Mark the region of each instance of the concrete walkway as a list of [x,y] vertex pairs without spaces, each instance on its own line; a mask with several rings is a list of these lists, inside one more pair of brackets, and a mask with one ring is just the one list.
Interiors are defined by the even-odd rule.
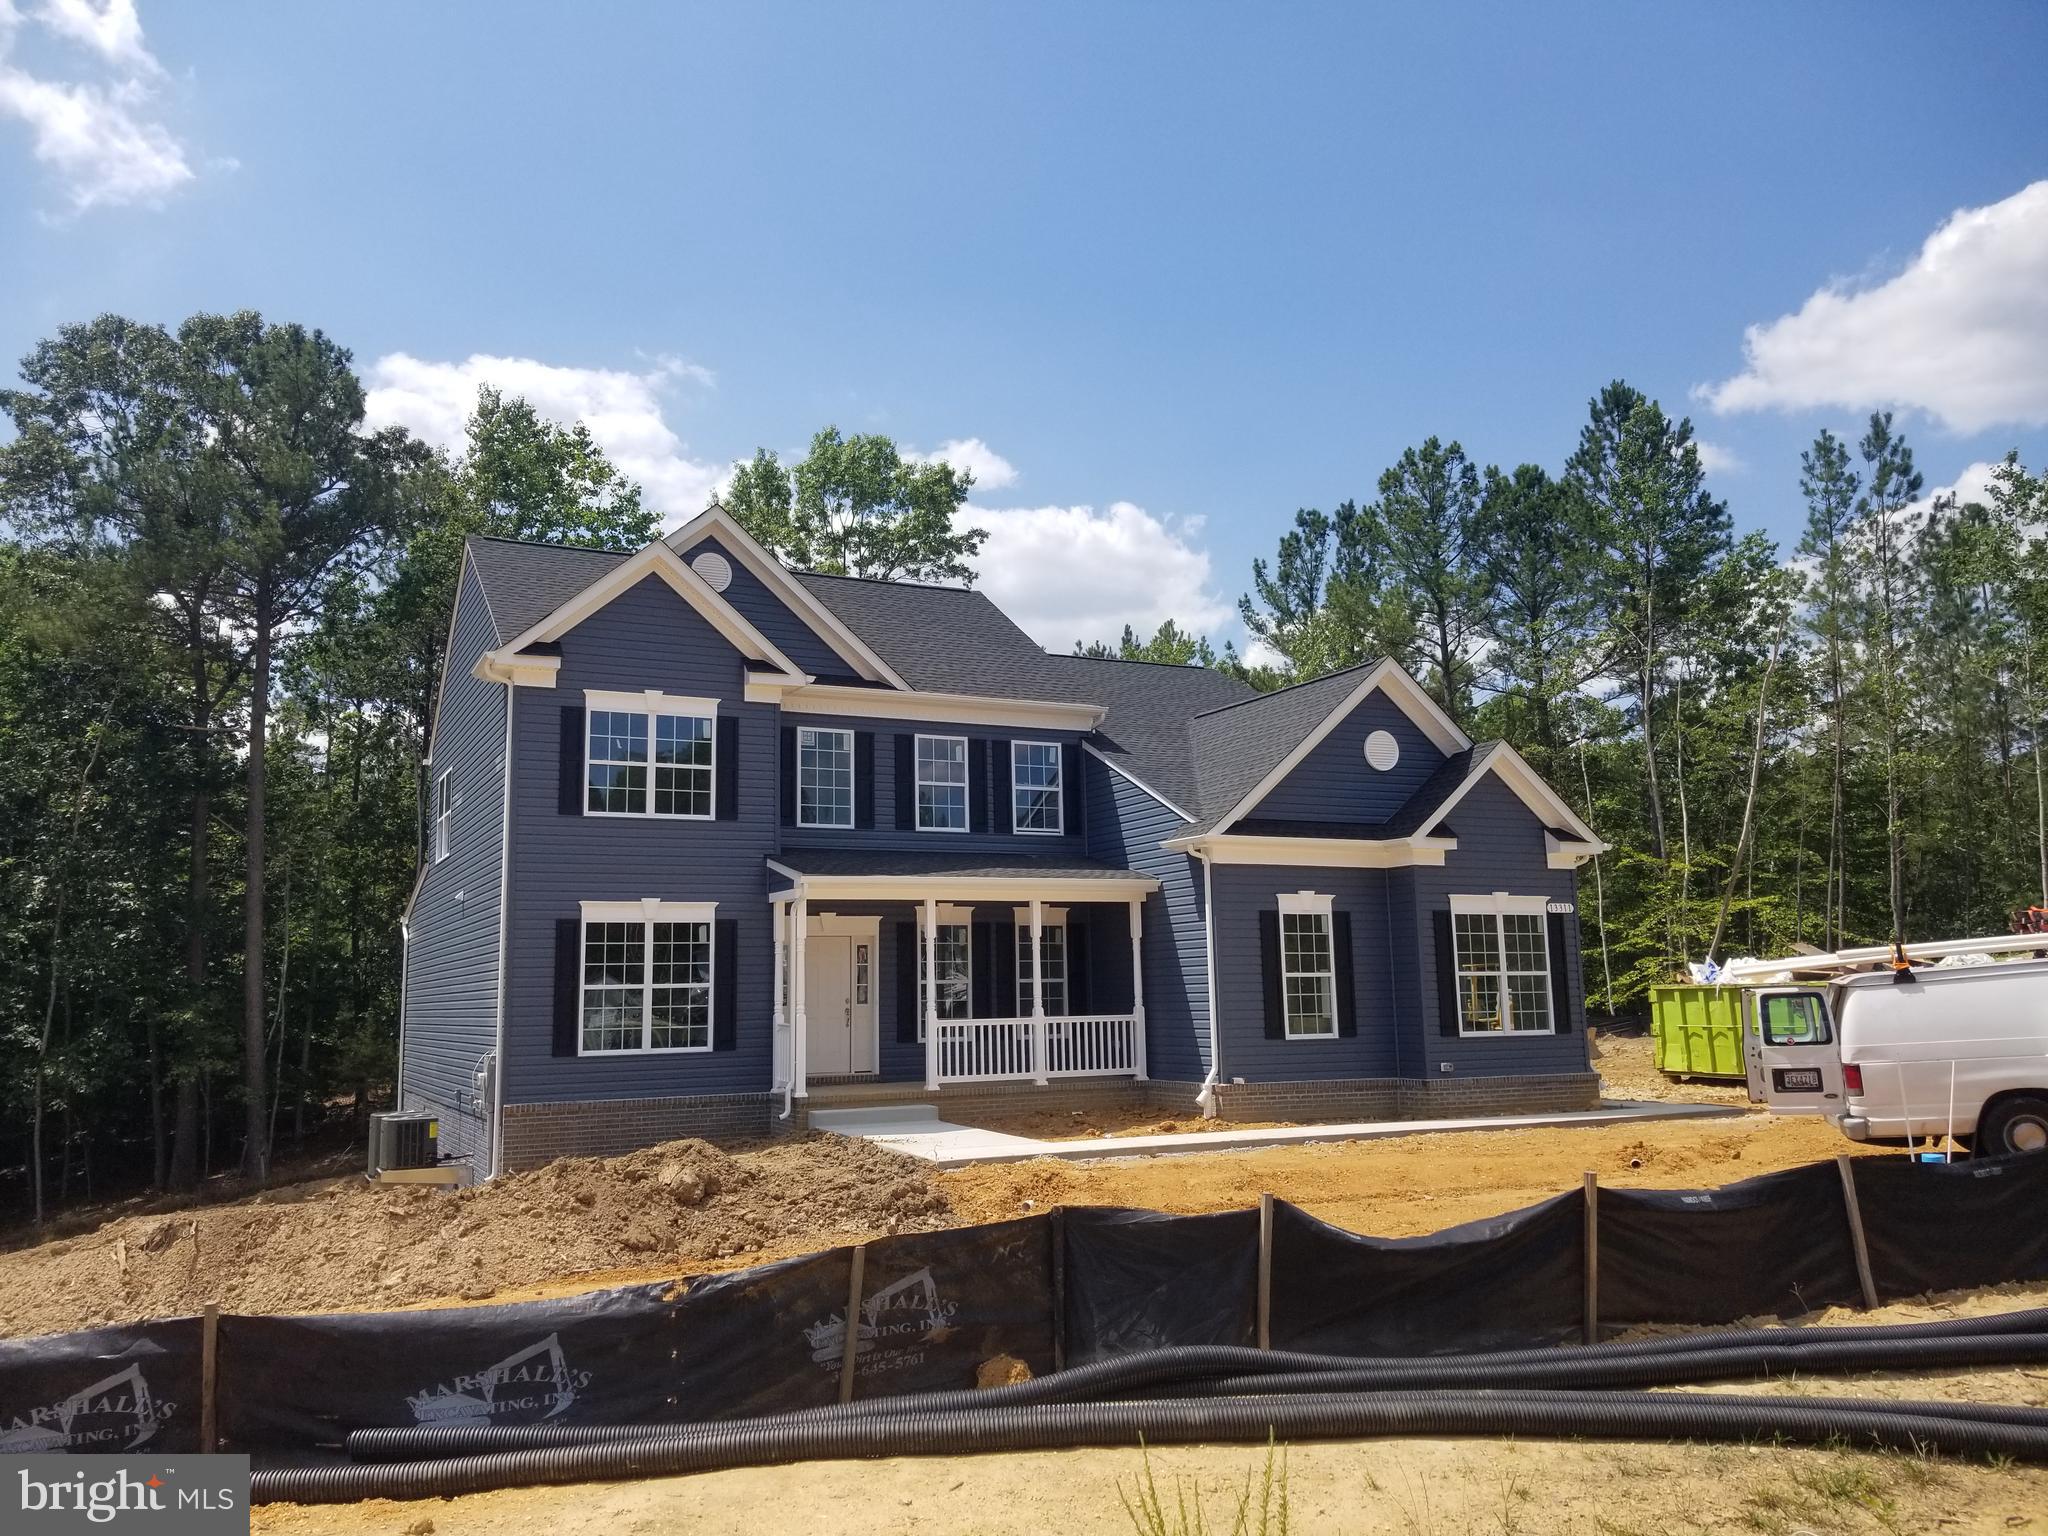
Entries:
[[1741,1115],[1745,1111],[1738,1106],[1621,1101],[1593,1111],[1426,1120],[1398,1120],[1062,1140],[1043,1140],[942,1121],[933,1105],[916,1103],[813,1111],[809,1118],[814,1129],[867,1139],[945,1168],[1052,1157],[1073,1161],[1142,1156],[1206,1153],[1444,1132],[1584,1126]]

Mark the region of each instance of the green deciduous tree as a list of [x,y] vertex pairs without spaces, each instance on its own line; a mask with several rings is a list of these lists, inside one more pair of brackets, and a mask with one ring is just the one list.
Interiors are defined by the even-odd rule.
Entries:
[[972,474],[941,462],[906,460],[890,438],[875,433],[844,437],[836,426],[816,433],[805,458],[792,467],[783,466],[773,452],[763,449],[738,469],[722,503],[747,530],[785,561],[806,569],[871,578],[971,583],[973,557],[986,541],[987,531],[959,524],[958,517],[973,483]]

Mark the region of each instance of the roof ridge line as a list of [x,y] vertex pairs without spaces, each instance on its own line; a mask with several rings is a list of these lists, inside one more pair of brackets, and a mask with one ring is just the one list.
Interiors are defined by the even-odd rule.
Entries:
[[845,573],[826,572],[795,567],[784,567],[794,575],[893,587],[906,587],[922,590],[959,592],[986,598],[986,594],[968,585],[957,585],[945,583],[909,581],[890,578],[862,576]]
[[565,543],[541,540],[512,538],[500,535],[480,533],[465,534],[465,542],[484,542],[521,547],[603,554],[626,558],[638,553],[639,550],[619,550],[594,545]]
[[1192,718],[1198,719],[1290,692],[1356,673],[1373,670],[1389,659],[1383,656],[1369,662],[1360,663],[1277,689],[1255,693],[1252,697],[1238,700],[1196,713]]

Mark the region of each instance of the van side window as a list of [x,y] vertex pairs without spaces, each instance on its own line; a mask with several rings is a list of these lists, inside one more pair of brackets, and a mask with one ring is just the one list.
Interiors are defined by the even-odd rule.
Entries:
[[1821,997],[1813,994],[1797,995],[1776,994],[1761,999],[1763,1037],[1766,1044],[1777,1046],[1828,1044],[1830,1035]]

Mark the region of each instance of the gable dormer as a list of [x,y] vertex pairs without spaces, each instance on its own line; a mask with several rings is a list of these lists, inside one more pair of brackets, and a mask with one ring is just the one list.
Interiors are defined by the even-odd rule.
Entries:
[[1365,827],[1386,825],[1446,761],[1449,755],[1384,688],[1373,688],[1329,728],[1244,815],[1234,830],[1253,834],[1270,823],[1335,823]]

